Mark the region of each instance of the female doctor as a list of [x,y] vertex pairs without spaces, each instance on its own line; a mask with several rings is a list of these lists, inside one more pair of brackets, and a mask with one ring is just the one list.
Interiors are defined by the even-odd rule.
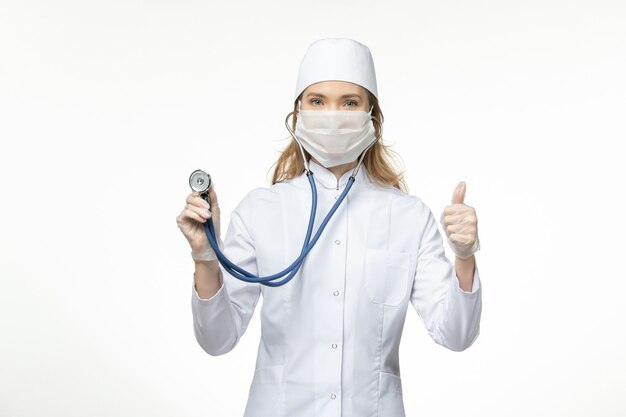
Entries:
[[[208,354],[215,356],[230,352],[242,338],[262,294],[261,338],[244,417],[405,416],[398,351],[408,304],[413,306],[435,343],[459,352],[470,347],[478,336],[482,308],[480,280],[473,252],[479,249],[476,210],[464,204],[465,183],[459,183],[439,221],[456,256],[454,267],[445,255],[442,238],[432,211],[419,197],[406,193],[403,179],[390,162],[390,151],[378,136],[383,118],[379,103],[373,59],[367,46],[350,39],[329,37],[312,43],[300,64],[295,95],[292,129],[304,147],[304,153],[293,139],[277,160],[271,186],[252,189],[234,209],[223,243],[220,238],[220,209],[214,185],[209,189],[210,205],[195,193],[189,194],[176,223],[190,244],[195,267],[191,301],[195,339]],[[212,217],[221,250],[233,263],[258,276],[267,276],[283,270],[299,256],[306,233],[312,194],[302,158],[304,154],[314,175],[318,196],[314,232],[340,195],[364,150],[366,153],[351,189],[292,280],[281,286],[267,286],[234,278],[220,265],[203,229],[204,223]]]

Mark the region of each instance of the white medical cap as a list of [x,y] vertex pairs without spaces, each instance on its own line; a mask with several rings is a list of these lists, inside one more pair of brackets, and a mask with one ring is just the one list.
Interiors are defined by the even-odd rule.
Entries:
[[301,62],[299,70],[294,101],[310,85],[322,81],[335,80],[351,82],[359,85],[367,89],[378,99],[376,78],[373,59],[368,47],[354,40],[345,38],[326,38],[315,41],[311,44]]

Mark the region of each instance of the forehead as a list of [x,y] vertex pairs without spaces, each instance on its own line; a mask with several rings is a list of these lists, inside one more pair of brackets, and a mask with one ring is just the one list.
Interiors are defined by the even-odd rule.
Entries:
[[305,89],[303,93],[303,97],[315,94],[322,95],[328,97],[339,97],[348,94],[359,94],[364,100],[367,96],[367,90],[357,84],[345,81],[333,80],[325,81],[312,84]]

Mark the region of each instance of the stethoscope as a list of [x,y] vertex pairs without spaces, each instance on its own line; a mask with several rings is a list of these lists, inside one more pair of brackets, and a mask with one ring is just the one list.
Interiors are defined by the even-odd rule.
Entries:
[[[380,131],[374,140],[361,154],[357,164],[347,182],[343,191],[322,222],[318,230],[311,241],[311,236],[314,223],[317,205],[317,191],[312,172],[309,167],[302,144],[288,124],[289,118],[297,111],[293,110],[286,116],[285,125],[291,135],[298,144],[304,162],[306,174],[311,188],[312,196],[311,212],[306,235],[300,255],[294,262],[282,271],[265,277],[259,277],[237,266],[226,257],[220,249],[216,239],[214,226],[211,217],[204,225],[204,229],[209,242],[219,261],[227,272],[236,278],[246,282],[257,283],[272,287],[282,286],[291,280],[299,270],[306,256],[314,246],[328,223],[350,190],[366,153],[382,136],[382,125],[376,117],[372,116],[371,119],[379,125]],[[211,175],[199,169],[192,172],[189,178],[189,186],[202,198],[210,204],[208,193],[211,183]],[[288,274],[282,281],[272,282]]]

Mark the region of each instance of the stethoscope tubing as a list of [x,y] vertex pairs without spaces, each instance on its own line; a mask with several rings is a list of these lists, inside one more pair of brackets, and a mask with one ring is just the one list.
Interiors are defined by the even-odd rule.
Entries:
[[[291,135],[298,144],[303,158],[308,181],[309,181],[312,192],[312,198],[311,213],[304,242],[300,254],[296,260],[282,271],[274,274],[263,277],[257,276],[231,262],[223,253],[220,249],[215,236],[215,231],[212,218],[205,222],[204,227],[205,233],[211,246],[215,252],[219,261],[227,272],[236,278],[246,282],[255,283],[260,283],[267,286],[274,287],[283,285],[290,281],[298,272],[304,261],[304,259],[314,246],[333,215],[340,205],[353,185],[361,164],[367,151],[371,147],[382,137],[382,124],[374,117],[371,118],[379,125],[380,131],[375,140],[362,152],[358,162],[347,182],[343,192],[329,211],[323,220],[318,230],[310,241],[315,219],[317,204],[317,190],[315,185],[314,174],[310,169],[301,142],[289,126],[288,122],[289,118],[296,111],[292,111],[287,116],[285,120],[285,124]],[[287,274],[290,274],[281,281],[275,282],[271,282]]]
[[[296,274],[300,268],[304,259],[317,242],[328,223],[339,206],[345,198],[356,179],[351,175],[342,193],[333,206],[329,211],[322,222],[312,241],[310,239],[315,219],[317,203],[317,191],[313,172],[309,171],[307,175],[312,191],[312,200],[311,213],[306,235],[300,255],[293,263],[280,272],[264,277],[259,277],[232,263],[223,253],[220,249],[215,237],[215,232],[213,223],[210,217],[205,224],[204,229],[210,244],[214,250],[217,257],[224,267],[227,272],[240,280],[253,283],[260,283],[265,285],[274,287],[283,285],[290,281]],[[270,282],[288,274],[290,274],[284,280],[277,282]]]

